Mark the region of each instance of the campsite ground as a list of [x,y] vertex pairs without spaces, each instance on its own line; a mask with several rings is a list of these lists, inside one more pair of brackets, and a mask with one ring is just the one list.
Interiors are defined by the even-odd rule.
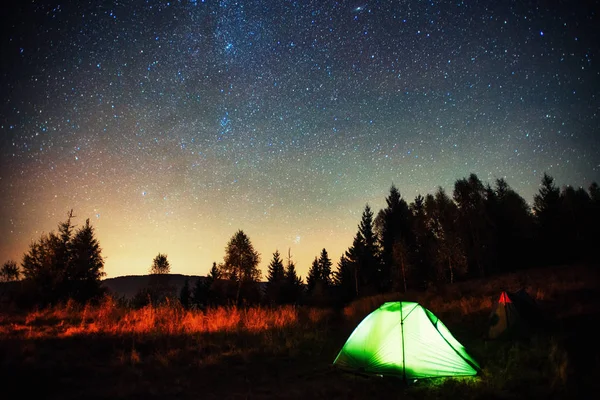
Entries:
[[[532,270],[487,280],[457,284],[428,292],[364,299],[340,311],[308,309],[216,309],[205,313],[187,312],[176,307],[127,311],[108,301],[98,308],[82,308],[72,305],[25,314],[0,312],[0,359],[3,397],[112,399],[119,398],[235,399],[240,398],[390,398],[417,399],[484,398],[488,399],[535,398],[588,398],[600,388],[600,353],[594,343],[596,336],[593,324],[600,315],[598,268],[589,266],[565,266],[550,269]],[[437,315],[483,367],[480,377],[423,381],[407,385],[398,379],[363,376],[337,371],[330,365],[346,339],[360,320],[384,301],[397,299],[417,301]],[[525,338],[488,341],[483,337],[494,297],[503,289],[514,290],[523,287],[540,305],[549,322]]]

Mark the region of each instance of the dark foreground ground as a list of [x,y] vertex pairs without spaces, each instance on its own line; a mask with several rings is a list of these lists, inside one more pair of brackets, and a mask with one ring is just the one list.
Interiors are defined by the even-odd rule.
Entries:
[[[472,282],[432,292],[403,296],[408,300],[418,300],[437,315],[483,366],[481,375],[473,378],[428,380],[407,385],[399,379],[371,377],[345,373],[335,369],[330,365],[350,333],[367,311],[384,299],[370,299],[374,306],[364,301],[343,311],[326,313],[327,317],[314,322],[300,315],[296,324],[283,329],[269,329],[252,332],[238,330],[212,333],[170,334],[165,332],[112,334],[104,332],[64,334],[73,321],[54,318],[25,319],[3,313],[0,334],[0,398],[63,399],[337,399],[362,398],[443,399],[550,399],[593,399],[600,393],[600,355],[596,325],[600,315],[600,301],[597,269],[589,266],[564,267],[509,276],[485,282]],[[548,321],[526,337],[488,341],[483,336],[492,298],[503,288],[525,287],[539,303]],[[64,332],[52,336],[49,332]]]

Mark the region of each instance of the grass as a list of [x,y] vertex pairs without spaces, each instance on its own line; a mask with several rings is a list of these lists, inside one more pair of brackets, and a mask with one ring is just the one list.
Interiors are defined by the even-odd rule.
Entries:
[[[203,398],[261,398],[356,398],[451,399],[581,398],[599,388],[600,360],[591,323],[600,315],[597,269],[586,266],[566,266],[513,274],[486,280],[467,282],[421,292],[370,297],[355,302],[340,311],[294,307],[240,309],[233,307],[191,311],[173,305],[135,310],[121,308],[108,296],[99,306],[80,306],[74,303],[24,314],[0,313],[0,372],[5,379],[2,391],[8,396],[32,397],[39,393],[46,399],[93,398]],[[330,366],[346,339],[361,319],[384,302],[392,300],[418,301],[439,317],[483,367],[478,377],[426,380],[407,385],[396,379],[380,378],[344,373]],[[502,289],[514,290],[522,287],[536,300],[552,322],[524,339],[488,341],[483,337],[493,301]]]

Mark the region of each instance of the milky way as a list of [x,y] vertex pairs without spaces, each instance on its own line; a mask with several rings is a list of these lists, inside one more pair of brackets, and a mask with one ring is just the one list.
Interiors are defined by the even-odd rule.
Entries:
[[305,276],[312,259],[325,247],[335,262],[351,242],[366,203],[377,212],[393,182],[408,202],[441,186],[451,192],[454,181],[475,172],[485,184],[503,176],[530,204],[545,171],[556,179],[556,184],[588,187],[592,181],[600,181],[599,2],[563,2],[546,7],[546,2],[434,1],[131,1],[117,2],[79,1],[14,1],[2,10],[2,59],[0,119],[0,262],[21,258],[30,241],[51,230],[74,208],[76,225],[90,217],[104,251],[107,276],[145,274],[157,252],[167,253],[174,273],[206,274],[213,261],[221,262],[227,240],[239,229],[243,229],[261,254],[263,271],[276,248],[296,261],[299,272]]

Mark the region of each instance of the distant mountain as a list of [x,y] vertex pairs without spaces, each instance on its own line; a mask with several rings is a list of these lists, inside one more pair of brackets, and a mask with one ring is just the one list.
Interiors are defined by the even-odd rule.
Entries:
[[[117,297],[123,297],[127,299],[130,299],[142,289],[149,286],[150,275],[128,275],[104,279],[101,285],[108,289],[109,293]],[[175,274],[169,274],[169,284],[173,286],[176,291],[175,293],[178,295],[187,278],[189,281],[190,289],[192,289],[198,279],[206,279],[202,276]]]

